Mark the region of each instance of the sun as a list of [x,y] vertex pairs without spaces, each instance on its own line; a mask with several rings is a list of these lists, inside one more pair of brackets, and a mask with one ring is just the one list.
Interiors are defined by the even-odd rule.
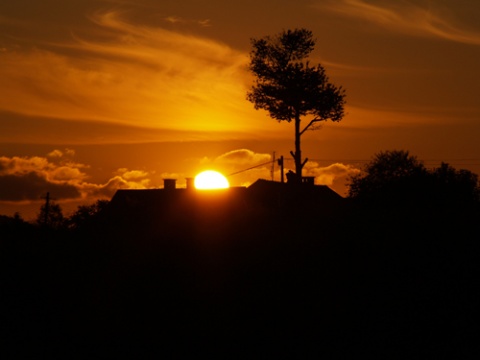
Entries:
[[200,173],[196,176],[194,181],[194,185],[196,189],[204,190],[215,189],[222,189],[229,188],[229,183],[225,176],[220,173],[216,171],[211,170],[207,170]]

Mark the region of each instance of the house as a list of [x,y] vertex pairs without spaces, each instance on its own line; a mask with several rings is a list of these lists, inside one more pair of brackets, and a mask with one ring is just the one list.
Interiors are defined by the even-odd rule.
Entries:
[[325,185],[315,185],[312,177],[304,177],[302,183],[298,186],[287,183],[282,183],[260,179],[248,187],[248,198],[253,202],[264,206],[275,207],[292,207],[303,208],[306,210],[317,211],[323,208],[336,208],[344,204],[346,199]]
[[273,212],[289,211],[292,209],[304,212],[324,213],[340,208],[347,200],[325,185],[315,185],[312,178],[306,178],[299,187],[291,184],[260,179],[248,187],[232,187],[227,189],[211,190],[195,190],[192,179],[187,179],[187,186],[183,188],[176,188],[176,179],[164,179],[164,189],[128,189],[118,190],[113,197],[109,205],[109,216],[117,221],[133,222],[140,224],[183,222],[189,219],[210,218],[215,218],[219,221],[238,214],[263,210]]

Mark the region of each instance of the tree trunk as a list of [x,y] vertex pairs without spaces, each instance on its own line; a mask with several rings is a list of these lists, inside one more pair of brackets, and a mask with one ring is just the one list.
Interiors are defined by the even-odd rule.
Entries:
[[299,114],[296,114],[295,119],[295,151],[294,156],[295,164],[295,168],[297,183],[301,183],[302,177],[302,169],[303,167],[301,153],[300,136],[301,138],[300,129],[300,118]]

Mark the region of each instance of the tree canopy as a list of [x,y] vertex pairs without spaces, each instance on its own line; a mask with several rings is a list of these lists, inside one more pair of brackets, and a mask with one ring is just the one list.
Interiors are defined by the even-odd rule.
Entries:
[[407,151],[401,150],[399,151],[395,150],[393,151],[385,151],[375,154],[370,162],[365,165],[363,172],[351,177],[349,185],[349,197],[356,198],[372,198],[377,197],[385,199],[406,192],[411,191],[421,183],[425,178],[427,171],[424,165],[414,156]]
[[[272,37],[268,36],[251,40],[253,49],[250,54],[250,69],[256,77],[255,83],[247,94],[247,99],[254,104],[255,109],[265,109],[273,119],[290,122],[294,121],[295,127],[295,152],[291,152],[295,162],[297,179],[301,179],[301,170],[308,159],[302,160],[300,141],[305,131],[317,129],[319,122],[327,120],[339,121],[344,117],[345,92],[341,87],[337,87],[330,82],[322,65],[311,66],[308,58],[315,46],[315,40],[311,31],[306,29],[297,29],[284,31]],[[302,129],[301,121],[305,116],[307,121]]]
[[383,204],[397,206],[406,203],[410,204],[425,205],[432,207],[442,207],[457,210],[461,208],[465,209],[474,206],[478,206],[480,199],[480,188],[477,175],[468,170],[457,170],[445,163],[441,163],[440,167],[428,170],[421,161],[407,151],[401,150],[385,151],[375,154],[371,161],[366,164],[362,172],[350,178],[349,189],[349,197],[355,199],[379,202]]
[[94,203],[89,205],[82,205],[78,206],[77,210],[67,219],[67,224],[69,228],[74,229],[78,229],[82,227],[86,226],[92,223],[98,217],[101,212],[105,210],[109,203],[109,201],[105,200],[98,200]]
[[451,206],[477,206],[480,202],[480,187],[478,177],[478,175],[468,170],[463,169],[457,170],[448,164],[442,162],[439,168],[432,169],[432,174],[433,180],[432,189],[438,194],[437,201],[442,204],[448,204]]

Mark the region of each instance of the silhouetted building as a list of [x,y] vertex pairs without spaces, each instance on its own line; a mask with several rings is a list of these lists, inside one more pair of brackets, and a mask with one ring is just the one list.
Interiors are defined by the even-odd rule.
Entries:
[[209,190],[194,190],[192,179],[188,180],[186,188],[176,188],[176,179],[164,179],[164,189],[118,190],[109,204],[109,215],[119,222],[125,221],[140,224],[149,224],[163,222],[184,222],[189,219],[196,219],[200,217],[225,218],[262,209],[269,211],[283,211],[300,210],[304,212],[326,213],[340,207],[347,200],[325,185],[314,185],[313,178],[304,178],[300,186],[291,184],[260,179],[248,187],[232,187],[227,189]]
[[288,182],[283,183],[259,179],[248,188],[248,198],[250,203],[268,208],[273,208],[282,211],[300,211],[304,213],[309,213],[324,214],[338,209],[345,204],[346,199],[325,185],[315,185],[312,177],[303,177],[301,184]]

